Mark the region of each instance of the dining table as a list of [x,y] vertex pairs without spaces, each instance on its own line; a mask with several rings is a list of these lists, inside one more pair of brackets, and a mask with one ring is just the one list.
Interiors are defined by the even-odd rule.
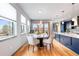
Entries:
[[36,38],[40,41],[39,46],[42,47],[44,46],[43,41],[44,39],[48,39],[48,36],[44,36],[40,35]]

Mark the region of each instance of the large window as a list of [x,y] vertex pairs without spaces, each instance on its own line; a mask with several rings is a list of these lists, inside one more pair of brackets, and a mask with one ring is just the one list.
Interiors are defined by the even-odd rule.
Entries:
[[32,21],[32,29],[31,27],[32,32],[37,33],[41,33],[48,32],[48,22],[46,21]]
[[14,21],[12,21],[8,19],[1,17],[0,18],[0,37],[3,36],[7,36],[16,35],[16,22]]
[[35,32],[35,31],[38,32],[38,24],[34,24],[33,22],[32,27],[32,31]]
[[30,22],[31,21],[27,20],[27,31],[29,34],[30,30]]
[[44,23],[44,32],[48,32],[48,23]]
[[25,33],[26,31],[26,19],[22,14],[21,16],[21,33]]
[[5,36],[5,38],[9,36],[13,36],[17,35],[17,29],[16,16],[16,9],[11,5],[7,3],[2,4],[4,3],[0,4],[0,38],[4,38]]

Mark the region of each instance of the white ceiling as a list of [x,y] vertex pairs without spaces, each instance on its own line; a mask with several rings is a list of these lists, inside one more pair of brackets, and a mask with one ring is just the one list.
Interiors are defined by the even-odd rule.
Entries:
[[[63,19],[67,19],[72,18],[72,17],[77,15],[78,13],[79,12],[74,12],[74,10],[78,11],[79,9],[79,4],[74,4],[77,6],[73,7],[72,4],[73,3],[20,3],[18,4],[25,12],[26,13],[28,14],[30,18],[36,20],[37,19],[42,20],[47,19],[51,19],[55,21],[56,20],[61,20],[63,17]],[[39,12],[39,10],[40,10],[40,11]],[[65,12],[62,12],[63,11]],[[76,13],[77,13],[77,14],[76,15]]]

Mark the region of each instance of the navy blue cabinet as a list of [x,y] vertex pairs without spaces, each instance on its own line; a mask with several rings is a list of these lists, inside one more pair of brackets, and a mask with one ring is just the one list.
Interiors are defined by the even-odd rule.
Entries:
[[62,35],[60,35],[60,42],[63,44],[65,44],[64,40],[64,36]]
[[55,35],[55,39],[64,45],[67,45],[65,46],[70,45],[71,45],[72,41],[71,43],[71,38],[67,36],[56,34]]
[[72,38],[72,47],[73,47],[77,49],[79,49],[79,39],[75,38]]
[[71,38],[67,36],[61,35],[60,36],[60,42],[65,45],[68,46],[72,45],[71,44]]
[[77,38],[75,38],[71,37],[58,34],[56,34],[55,37],[55,39],[65,46],[69,48],[75,52],[79,54],[79,39]]
[[70,49],[79,54],[79,39],[77,38],[72,38],[72,45]]

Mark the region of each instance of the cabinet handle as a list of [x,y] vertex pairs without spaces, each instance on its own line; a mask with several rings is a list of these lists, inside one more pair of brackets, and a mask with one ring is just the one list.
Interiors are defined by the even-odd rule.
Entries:
[[71,38],[71,46],[72,44],[72,36]]

